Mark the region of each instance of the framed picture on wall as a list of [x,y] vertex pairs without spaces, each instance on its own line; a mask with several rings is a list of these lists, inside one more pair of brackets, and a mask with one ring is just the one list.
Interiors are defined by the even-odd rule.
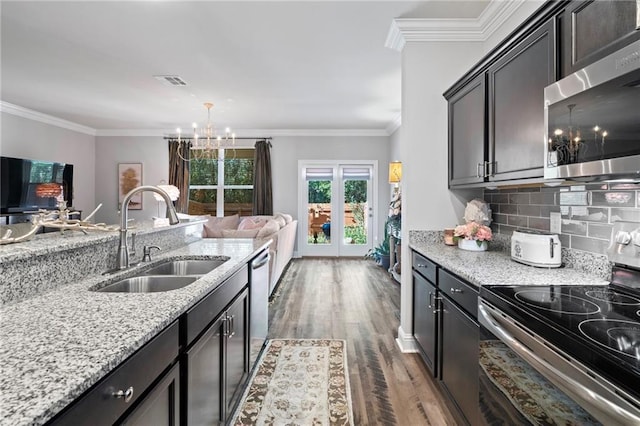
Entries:
[[[133,189],[142,185],[142,163],[118,163],[118,190],[119,194],[118,199],[118,207],[120,210],[125,195]],[[137,193],[130,201],[129,206],[129,210],[142,210],[143,207],[142,202],[142,193]]]

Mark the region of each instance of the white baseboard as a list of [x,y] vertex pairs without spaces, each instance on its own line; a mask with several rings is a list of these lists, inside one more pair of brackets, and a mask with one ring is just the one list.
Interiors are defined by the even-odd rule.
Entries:
[[401,325],[398,328],[398,336],[396,342],[400,349],[404,353],[417,353],[418,351],[417,344],[412,334],[405,333]]

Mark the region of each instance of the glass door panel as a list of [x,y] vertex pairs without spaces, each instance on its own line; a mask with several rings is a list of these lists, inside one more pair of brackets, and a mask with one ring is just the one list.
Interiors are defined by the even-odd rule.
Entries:
[[308,182],[308,240],[308,244],[312,244],[331,245],[331,225],[332,203],[332,180],[313,180]]

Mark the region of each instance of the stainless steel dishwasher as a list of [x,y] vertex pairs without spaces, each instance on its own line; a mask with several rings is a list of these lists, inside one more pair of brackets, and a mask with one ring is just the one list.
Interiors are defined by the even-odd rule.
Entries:
[[252,369],[262,349],[265,344],[268,332],[268,320],[269,274],[269,263],[270,257],[267,249],[255,257],[251,262],[249,283],[250,299],[250,325],[249,329],[250,343],[250,361],[249,366]]

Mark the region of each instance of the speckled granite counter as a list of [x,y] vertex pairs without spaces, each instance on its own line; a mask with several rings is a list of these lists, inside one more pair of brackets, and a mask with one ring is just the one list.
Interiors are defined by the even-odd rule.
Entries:
[[[430,259],[444,268],[475,285],[537,285],[560,284],[599,285],[608,284],[607,278],[610,273],[610,266],[604,261],[590,262],[590,270],[583,270],[568,267],[551,269],[540,268],[524,265],[513,261],[506,250],[507,242],[499,240],[490,244],[490,249],[485,252],[474,252],[462,250],[454,246],[447,246],[442,242],[441,232],[429,231],[410,231],[409,245],[412,249]],[[571,253],[575,257],[581,254]],[[587,252],[583,256],[591,256]]]
[[204,239],[175,250],[160,253],[148,267],[162,260],[180,257],[227,256],[229,260],[213,271],[187,287],[163,293],[98,293],[89,290],[107,279],[111,281],[134,274],[131,270],[108,276],[93,276],[76,283],[62,286],[19,302],[3,306],[0,310],[0,407],[2,415],[0,425],[18,425],[43,424],[172,322],[249,260],[255,253],[268,245],[269,241]]
[[[92,231],[87,235],[77,232],[65,231],[65,233],[53,233],[38,235],[29,241],[0,246],[0,303],[5,304],[18,302],[27,298],[85,278],[115,268],[119,243],[119,231]],[[192,220],[181,219],[181,224],[154,228],[151,221],[138,222],[130,232],[136,234],[136,255],[131,254],[131,263],[141,261],[143,245],[156,245],[167,251],[201,239],[204,220],[200,219]],[[128,244],[132,245],[130,236]]]

